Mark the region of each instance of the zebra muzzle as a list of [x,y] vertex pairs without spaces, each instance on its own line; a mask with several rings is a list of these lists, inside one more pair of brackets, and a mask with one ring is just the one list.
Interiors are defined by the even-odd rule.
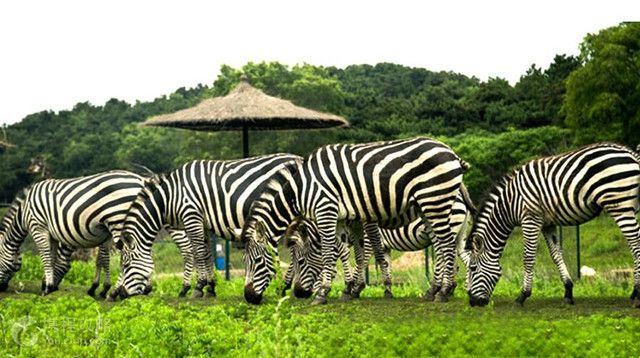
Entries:
[[3,292],[7,290],[8,288],[8,282],[3,282],[1,283],[0,284],[0,292]]
[[294,293],[295,297],[305,299],[311,297],[312,293],[312,290],[303,288],[301,284],[297,281],[294,286]]
[[248,283],[250,284],[245,285],[244,291],[244,295],[245,299],[248,303],[255,304],[260,304],[262,299],[262,294],[257,294],[253,286],[253,283]]
[[469,302],[472,307],[477,306],[485,306],[489,303],[489,299],[485,297],[478,297],[471,295],[470,296]]

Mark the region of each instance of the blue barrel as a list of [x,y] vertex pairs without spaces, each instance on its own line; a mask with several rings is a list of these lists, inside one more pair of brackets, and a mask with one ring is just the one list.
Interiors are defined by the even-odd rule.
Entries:
[[216,257],[215,264],[216,270],[225,270],[225,258],[224,256],[220,257]]

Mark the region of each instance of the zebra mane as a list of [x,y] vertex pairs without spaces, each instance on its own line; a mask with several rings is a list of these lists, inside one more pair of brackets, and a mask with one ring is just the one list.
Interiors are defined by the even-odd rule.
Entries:
[[290,184],[285,175],[288,171],[291,176],[295,176],[301,168],[303,161],[301,160],[294,160],[284,164],[266,183],[264,191],[259,196],[251,205],[249,209],[249,213],[242,228],[241,236],[240,237],[242,242],[246,236],[247,232],[250,228],[254,228],[258,218],[257,212],[265,206],[265,201],[276,197],[280,191],[289,186]]
[[154,174],[154,175],[143,180],[143,186],[141,190],[137,194],[130,207],[133,208],[135,204],[135,206],[142,206],[142,203],[151,198],[154,193],[158,190],[160,185],[166,178],[166,174]]
[[0,223],[0,233],[6,233],[10,229],[11,223],[15,217],[19,208],[24,200],[25,200],[28,193],[32,186],[31,185],[19,191],[10,205],[9,209],[6,213],[2,219]]
[[493,208],[495,203],[500,195],[509,183],[514,178],[521,168],[522,167],[518,167],[513,169],[491,185],[490,189],[483,197],[477,210],[472,214],[473,218],[473,223],[470,231],[466,238],[465,249],[470,250],[473,239],[481,218],[489,208]]

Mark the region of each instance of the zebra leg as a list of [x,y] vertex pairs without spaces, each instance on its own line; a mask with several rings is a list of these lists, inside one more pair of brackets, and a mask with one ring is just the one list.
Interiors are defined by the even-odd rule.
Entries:
[[[435,258],[434,272],[434,276],[429,288],[426,292],[424,296],[426,300],[431,302],[435,300],[436,296],[440,291],[442,287],[442,273],[444,264],[442,255],[437,254]],[[434,238],[433,243],[433,250],[437,253],[441,252],[440,246],[441,242]]]
[[[103,288],[99,295],[100,298],[106,298],[107,294],[110,289],[111,285],[110,270],[110,256],[111,240],[109,240],[100,245],[99,248],[96,262],[97,269],[98,273],[100,269],[104,270],[105,275],[104,276],[103,284]],[[99,273],[98,275],[98,284],[99,282]]]
[[215,275],[213,274],[214,270],[213,255],[213,249],[211,244],[211,240],[207,240],[205,237],[206,260],[205,261],[206,267],[206,271],[208,274],[207,280],[207,284],[208,288],[205,294],[206,297],[216,297],[215,286],[216,286]]
[[552,259],[554,263],[557,267],[560,273],[562,282],[564,283],[565,291],[563,302],[567,304],[574,304],[575,302],[573,296],[573,282],[564,260],[562,249],[555,234],[557,226],[551,226],[544,229],[543,234]]
[[347,301],[352,299],[351,293],[353,289],[355,284],[354,280],[355,274],[350,262],[350,251],[348,243],[344,242],[339,242],[340,248],[339,253],[343,268],[345,283],[345,288],[342,294],[341,300]]
[[338,216],[337,211],[337,206],[329,205],[322,208],[323,212],[320,215],[316,214],[316,219],[318,228],[322,242],[322,248],[323,268],[320,276],[321,280],[320,286],[311,305],[323,304],[327,304],[327,297],[330,291],[337,260],[335,248],[336,242],[336,228]]
[[194,263],[194,252],[192,244],[185,232],[181,230],[169,230],[170,235],[176,244],[184,262],[183,280],[183,284],[181,289],[179,293],[179,297],[185,297],[188,292],[191,288],[191,282]]
[[429,289],[432,293],[437,292],[436,296],[436,300],[446,302],[453,293],[455,278],[455,265],[456,239],[450,224],[450,219],[452,208],[457,194],[457,190],[443,195],[434,195],[433,188],[426,188],[416,193],[416,200],[420,208],[423,217],[431,227],[435,236],[433,243],[436,256],[436,266],[434,272],[436,286]]
[[382,246],[379,227],[378,227],[377,223],[367,223],[363,225],[366,238],[370,240],[373,251],[374,256],[377,264],[380,268],[382,273],[385,290],[385,297],[388,297],[388,291],[390,294],[391,288],[391,277],[389,267],[389,263],[385,259],[385,253]]
[[634,260],[634,287],[631,296],[632,305],[637,308],[640,308],[640,229],[633,210],[618,211],[614,208],[607,208],[607,210],[614,219],[616,223],[621,230],[627,240],[631,252]]
[[359,298],[361,293],[366,286],[365,281],[365,271],[369,261],[369,251],[367,250],[368,242],[364,237],[352,237],[355,256],[357,265],[356,268],[356,272],[354,280],[354,285],[352,289],[350,294],[351,298]]
[[538,235],[542,227],[542,222],[530,217],[528,217],[523,220],[522,226],[523,236],[523,259],[524,273],[523,282],[520,294],[516,300],[516,304],[523,305],[527,298],[531,296],[533,276],[533,273],[536,257],[538,239]]
[[42,296],[47,295],[55,291],[55,282],[53,266],[54,261],[51,259],[55,257],[55,253],[52,249],[48,231],[40,229],[32,230],[32,235],[37,248],[40,254],[44,272],[44,277],[42,286]]
[[211,272],[207,271],[208,266],[206,261],[211,259],[211,250],[205,246],[209,244],[209,242],[205,237],[204,224],[202,218],[196,213],[189,213],[183,221],[185,226],[186,232],[191,241],[194,249],[196,268],[198,274],[197,283],[191,298],[196,298],[203,297],[203,289],[211,280]]
[[93,297],[95,296],[95,292],[99,285],[102,267],[100,260],[100,252],[100,248],[98,254],[96,257],[95,268],[95,272],[91,287],[88,289],[87,294]]
[[74,250],[58,243],[56,244],[57,248],[54,263],[54,284],[55,290],[58,290],[60,284],[62,280],[70,268],[71,262],[71,256]]
[[288,290],[291,289],[294,275],[293,264],[291,264],[287,269],[284,276],[284,287],[281,293],[281,296],[284,297],[286,296]]
[[387,298],[393,298],[391,279],[391,255],[390,250],[385,250],[384,253],[384,260],[387,264],[388,269],[389,273],[389,281],[388,286],[385,281],[385,286],[384,297]]

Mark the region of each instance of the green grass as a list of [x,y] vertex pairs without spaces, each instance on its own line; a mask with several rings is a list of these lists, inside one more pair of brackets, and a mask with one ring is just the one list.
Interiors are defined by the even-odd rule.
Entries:
[[[93,300],[84,293],[93,276],[93,263],[76,262],[62,284],[60,291],[46,297],[39,297],[39,280],[42,276],[39,260],[34,255],[25,255],[22,271],[17,274],[6,293],[0,293],[0,350],[2,355],[29,356],[37,355],[110,356],[408,356],[640,356],[640,310],[630,307],[631,279],[612,279],[603,273],[613,269],[631,267],[632,261],[625,241],[608,218],[599,218],[581,228],[583,256],[582,263],[595,268],[598,273],[596,278],[577,281],[575,287],[576,306],[562,305],[563,288],[543,242],[538,253],[533,295],[521,308],[512,302],[519,293],[522,275],[521,238],[517,231],[510,239],[503,258],[504,276],[497,285],[492,302],[485,308],[470,308],[462,288],[462,274],[457,278],[459,284],[451,303],[429,303],[420,298],[427,285],[422,266],[395,273],[394,299],[382,299],[382,287],[376,284],[380,277],[372,267],[371,280],[375,285],[366,288],[360,300],[342,302],[338,300],[342,285],[338,278],[330,295],[330,304],[321,307],[309,305],[309,300],[280,299],[277,282],[269,287],[261,306],[247,305],[242,297],[243,279],[218,280],[218,298],[180,299],[176,297],[181,284],[181,277],[166,275],[154,281],[154,290],[149,297],[138,297],[114,303]],[[158,245],[154,250],[158,273],[180,272],[183,264],[172,245]],[[565,233],[565,252],[571,271],[575,271],[575,240],[568,229]]]

